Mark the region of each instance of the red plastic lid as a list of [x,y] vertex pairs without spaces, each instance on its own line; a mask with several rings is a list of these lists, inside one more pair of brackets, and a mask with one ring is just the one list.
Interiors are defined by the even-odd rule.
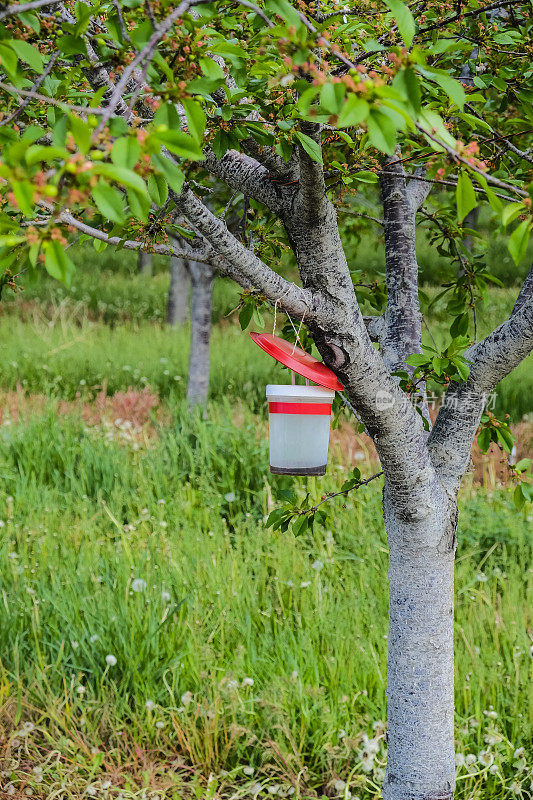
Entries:
[[343,391],[344,387],[340,383],[333,371],[317,359],[300,348],[281,338],[272,334],[252,332],[251,336],[254,342],[260,346],[263,350],[275,359],[295,372],[321,386],[338,391]]

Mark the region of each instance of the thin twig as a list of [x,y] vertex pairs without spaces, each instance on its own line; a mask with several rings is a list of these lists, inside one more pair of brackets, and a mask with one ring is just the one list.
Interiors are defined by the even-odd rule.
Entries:
[[59,101],[36,92],[35,91],[19,89],[12,85],[0,81],[0,88],[22,97],[27,97],[79,113],[103,115],[106,110],[105,108],[97,108],[86,106],[81,106],[73,105],[63,101]]
[[[438,186],[441,185],[456,188],[458,182],[427,178],[411,173],[406,173],[406,179],[431,183]],[[501,198],[510,202],[515,202],[516,199],[500,193],[494,192],[496,196]],[[486,190],[477,185],[473,185],[474,191],[486,194]],[[380,170],[380,174],[397,174],[384,170]]]
[[[51,72],[56,61],[59,56],[59,50],[56,50],[50,58],[43,72],[36,80],[31,88],[30,92],[36,92],[36,90],[40,88],[45,79]],[[8,117],[0,121],[0,126],[4,126],[13,122],[31,102],[32,96],[28,96],[26,100],[22,101],[15,111]],[[17,92],[20,90],[13,88]]]
[[467,159],[462,156],[454,149],[435,136],[418,123],[415,123],[416,128],[427,137],[442,147],[454,160],[462,163],[468,168],[485,178],[486,181],[504,190],[514,192],[523,197],[529,196],[526,191],[498,179],[488,173],[486,173],[480,168],[473,164]]
[[61,0],[32,0],[32,2],[17,4],[2,8],[0,11],[0,20],[5,18],[11,16],[43,7],[44,6],[57,5],[63,1]]
[[125,22],[120,5],[118,0],[112,0],[113,5],[117,14],[120,29],[124,40],[133,46],[133,44],[126,26]]
[[480,7],[471,11],[458,13],[452,15],[437,23],[432,24],[420,29],[419,30],[417,35],[443,27],[459,19],[464,19],[469,17],[476,16],[491,10],[508,6],[520,4],[526,5],[528,4],[527,0],[498,0],[498,1],[488,5]]
[[352,211],[341,207],[336,209],[338,213],[343,213],[352,216],[362,217],[374,222],[384,228],[384,222],[378,218],[372,216],[364,213]]
[[347,495],[347,493],[354,490],[367,485],[372,481],[384,475],[383,471],[382,471],[373,475],[369,478],[359,482],[349,489],[328,494],[327,496],[313,507],[300,511],[299,515],[306,515],[317,510],[322,504],[331,500],[340,495]]

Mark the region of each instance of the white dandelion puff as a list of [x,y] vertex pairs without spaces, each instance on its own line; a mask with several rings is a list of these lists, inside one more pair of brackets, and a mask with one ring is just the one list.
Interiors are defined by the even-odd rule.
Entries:
[[107,665],[110,666],[115,666],[117,663],[117,659],[114,655],[110,654],[108,654],[105,659]]

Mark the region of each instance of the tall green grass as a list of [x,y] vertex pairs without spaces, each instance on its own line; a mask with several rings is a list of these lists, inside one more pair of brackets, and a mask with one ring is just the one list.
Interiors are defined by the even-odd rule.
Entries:
[[[338,505],[335,530],[318,529],[297,539],[265,528],[264,520],[280,488],[291,485],[302,495],[309,490],[315,499],[335,484],[339,466],[332,462],[326,480],[277,479],[268,474],[267,443],[254,415],[241,409],[236,423],[233,403],[211,404],[207,420],[175,404],[173,421],[148,448],[135,449],[71,417],[58,418],[52,411],[0,429],[0,537],[0,654],[4,736],[40,762],[53,749],[63,754],[55,770],[47,768],[35,791],[51,791],[74,762],[78,767],[64,797],[80,797],[87,786],[108,776],[117,788],[130,779],[131,796],[141,797],[142,778],[127,778],[132,767],[118,764],[129,747],[157,753],[161,760],[177,759],[200,778],[214,772],[225,785],[249,795],[260,791],[286,794],[291,786],[304,798],[325,792],[346,797],[347,790],[362,798],[378,797],[386,747],[384,739],[387,614],[387,544],[381,519],[379,486]],[[532,598],[531,520],[515,511],[504,492],[487,497],[466,491],[461,504],[457,574],[456,648],[457,751],[476,762],[459,768],[458,798],[507,798],[514,781],[527,790],[532,756],[514,757],[515,750],[531,745],[528,681]],[[378,754],[365,758],[365,736],[377,742]],[[14,785],[23,785],[24,767],[12,770]],[[107,755],[95,763],[91,749]],[[498,771],[488,772],[493,758]]]
[[[113,276],[104,276],[103,284],[92,285],[90,300],[87,285],[81,283],[67,295],[57,284],[46,284],[48,293],[39,302],[25,303],[25,296],[18,295],[0,308],[0,387],[14,389],[19,382],[24,391],[72,399],[78,394],[92,396],[104,386],[109,394],[128,388],[150,386],[163,398],[181,398],[185,396],[189,345],[189,329],[174,330],[162,324],[166,287],[164,276],[154,278]],[[252,343],[247,333],[242,333],[236,321],[232,318],[214,327],[211,360],[210,395],[214,400],[229,397],[241,398],[256,411],[264,406],[264,385],[270,381],[285,381],[284,372]],[[533,361],[531,356],[497,388],[496,411],[510,413],[515,422],[533,411]],[[483,336],[508,316],[516,296],[516,290],[491,290],[485,308],[478,313],[478,335]],[[223,280],[216,282],[214,318],[221,320],[239,301],[235,287]],[[442,302],[435,306],[427,320],[433,338],[444,347],[449,341],[449,320]],[[272,331],[273,319],[266,315],[266,328]],[[277,332],[284,325],[279,314]],[[426,343],[432,344],[430,335],[424,332]]]

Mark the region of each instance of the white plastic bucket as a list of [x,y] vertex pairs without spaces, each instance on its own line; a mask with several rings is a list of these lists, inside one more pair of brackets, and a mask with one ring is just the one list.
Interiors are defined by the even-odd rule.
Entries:
[[275,474],[304,475],[324,475],[326,471],[332,403],[335,395],[335,391],[315,386],[279,385],[267,385],[266,394],[269,404],[269,431],[271,472]]

